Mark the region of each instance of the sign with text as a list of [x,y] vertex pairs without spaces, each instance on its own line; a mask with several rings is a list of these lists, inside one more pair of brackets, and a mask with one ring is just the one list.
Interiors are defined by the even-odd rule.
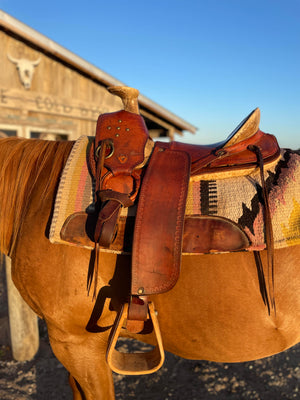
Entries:
[[120,103],[118,98],[114,98],[110,95],[112,99],[108,99],[104,93],[99,104],[89,103],[74,99],[64,99],[57,96],[50,95],[34,92],[24,91],[16,89],[10,89],[0,88],[0,107],[15,108],[30,111],[59,115],[66,117],[96,121],[100,113],[111,111],[117,111],[120,107]]

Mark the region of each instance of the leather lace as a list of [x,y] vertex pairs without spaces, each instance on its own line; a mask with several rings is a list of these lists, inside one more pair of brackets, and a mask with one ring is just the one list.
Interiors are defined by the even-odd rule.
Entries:
[[[100,210],[100,200],[99,196],[101,189],[101,176],[104,165],[106,150],[109,143],[107,140],[102,140],[100,150],[98,153],[98,157],[96,157],[96,150],[94,147],[94,157],[91,157],[90,162],[90,166],[92,173],[95,178],[99,176],[99,179],[96,179],[95,186],[95,191],[94,198],[95,210],[98,214]],[[96,225],[94,241],[95,245],[91,256],[91,260],[87,280],[87,290],[89,295],[92,284],[94,280],[93,301],[96,297],[97,291],[97,287],[99,264],[99,239],[101,234],[101,230],[97,229],[97,225]],[[93,146],[95,146],[94,143],[93,141]]]
[[262,296],[263,300],[267,307],[270,316],[271,307],[276,315],[275,292],[274,267],[274,237],[273,232],[271,215],[269,203],[268,194],[266,183],[264,176],[264,166],[263,157],[261,151],[259,147],[254,145],[249,145],[248,150],[256,154],[258,166],[259,166],[262,191],[264,206],[264,219],[265,233],[267,253],[267,275],[268,287],[266,286],[264,274],[263,270],[263,266],[259,252],[255,250],[254,254],[259,276],[260,289]]

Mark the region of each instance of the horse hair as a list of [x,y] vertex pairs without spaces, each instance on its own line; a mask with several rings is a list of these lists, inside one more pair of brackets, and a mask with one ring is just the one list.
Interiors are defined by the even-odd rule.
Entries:
[[0,174],[0,251],[5,254],[10,255],[15,244],[20,226],[25,215],[29,204],[32,192],[40,176],[45,172],[49,177],[43,191],[41,202],[54,189],[57,184],[60,174],[70,152],[74,142],[68,141],[59,142],[46,140],[34,139],[28,139],[12,137],[8,138],[0,139],[0,163],[1,167]]

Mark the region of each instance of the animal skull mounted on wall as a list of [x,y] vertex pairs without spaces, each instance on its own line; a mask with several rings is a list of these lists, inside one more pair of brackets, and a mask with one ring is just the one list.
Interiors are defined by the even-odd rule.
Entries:
[[18,59],[14,58],[8,54],[7,56],[10,61],[15,64],[18,71],[21,82],[24,85],[25,89],[30,89],[35,67],[39,64],[41,60],[40,57],[35,61],[28,60],[24,58]]

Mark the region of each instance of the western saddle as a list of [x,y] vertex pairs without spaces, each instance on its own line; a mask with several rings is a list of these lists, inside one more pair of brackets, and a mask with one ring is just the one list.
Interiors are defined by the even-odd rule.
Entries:
[[[150,137],[143,119],[139,114],[138,99],[139,92],[135,89],[126,87],[112,87],[108,90],[122,99],[124,106],[122,111],[100,115],[97,124],[96,135],[88,155],[88,163],[95,182],[95,197],[85,216],[81,214],[65,223],[62,233],[64,239],[74,243],[93,242],[95,247],[94,253],[95,259],[94,268],[88,279],[89,290],[94,279],[94,296],[96,289],[98,262],[98,252],[100,248],[124,248],[126,240],[124,223],[119,216],[121,208],[137,205],[133,235],[128,246],[132,252],[131,296],[119,312],[111,332],[107,353],[107,359],[114,372],[129,374],[144,374],[153,372],[160,368],[164,360],[164,352],[153,302],[148,301],[148,296],[168,291],[175,285],[179,277],[181,257],[182,252],[203,254],[213,252],[246,250],[250,244],[247,234],[235,223],[217,216],[204,216],[185,218],[185,209],[189,180],[194,176],[220,173],[225,174],[253,170],[259,166],[263,183],[263,166],[277,159],[280,153],[276,138],[259,130],[259,109],[254,110],[224,142],[210,145],[193,145],[174,142],[166,143],[158,142],[154,143]],[[138,333],[142,331],[147,320],[151,320],[157,343],[152,351],[145,353],[134,353],[124,354],[116,351],[116,342],[125,323],[128,331]],[[267,199],[265,194],[266,210],[266,228],[270,226]],[[269,228],[269,246],[272,247],[272,230]],[[85,225],[85,231],[79,228]],[[211,233],[218,231],[217,235]]]

